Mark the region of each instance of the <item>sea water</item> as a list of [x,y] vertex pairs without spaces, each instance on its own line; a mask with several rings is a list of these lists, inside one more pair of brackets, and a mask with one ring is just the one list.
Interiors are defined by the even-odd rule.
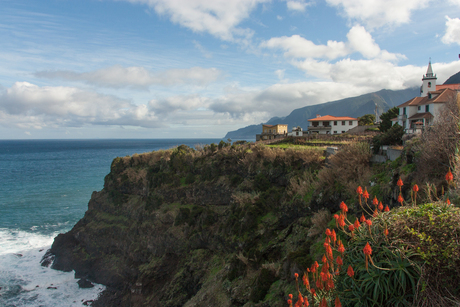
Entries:
[[83,217],[89,200],[93,191],[102,190],[105,175],[109,173],[112,160],[117,157],[163,149],[167,149],[183,144],[193,148],[197,145],[218,143],[221,139],[167,139],[145,140],[111,140],[0,140],[0,306],[81,306],[84,302],[94,300],[105,287],[100,285],[87,289],[80,289],[74,276],[74,272],[61,272],[40,265],[40,261],[57,234],[69,231],[77,221]]

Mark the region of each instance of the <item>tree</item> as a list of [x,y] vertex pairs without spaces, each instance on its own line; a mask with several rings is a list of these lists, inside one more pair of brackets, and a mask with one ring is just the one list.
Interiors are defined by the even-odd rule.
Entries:
[[366,114],[358,118],[358,125],[360,126],[373,125],[375,121],[375,115],[371,114]]
[[391,120],[399,115],[399,108],[397,107],[393,107],[386,112],[384,113],[380,116],[381,122],[379,128],[381,132],[385,132],[389,130],[391,128],[392,124]]
[[404,134],[404,128],[398,124],[396,124],[392,126],[383,134],[378,135],[373,138],[372,142],[374,150],[374,153],[377,153],[381,146],[384,145],[402,145],[402,137]]

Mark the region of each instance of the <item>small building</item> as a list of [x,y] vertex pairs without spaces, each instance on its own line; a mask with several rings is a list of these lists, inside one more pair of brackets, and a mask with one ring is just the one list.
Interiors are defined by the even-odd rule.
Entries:
[[302,137],[303,135],[303,129],[299,126],[292,128],[292,132],[288,133],[288,136],[291,136],[295,138],[296,137]]
[[450,84],[436,85],[437,78],[432,69],[431,62],[430,60],[426,75],[423,75],[420,97],[415,97],[404,103],[398,106],[399,110],[399,116],[391,120],[393,125],[397,123],[404,128],[406,133],[421,133],[423,128],[432,124],[440,114],[440,110],[444,104],[455,97],[460,88],[460,84]]
[[263,124],[262,127],[262,133],[256,135],[256,141],[265,140],[270,140],[274,139],[283,138],[287,136],[288,130],[288,125],[284,124],[270,125]]
[[353,128],[358,126],[358,119],[350,117],[339,117],[327,115],[323,116],[317,115],[317,117],[313,119],[309,119],[310,125],[308,128],[308,134],[340,134],[345,133],[349,130]]

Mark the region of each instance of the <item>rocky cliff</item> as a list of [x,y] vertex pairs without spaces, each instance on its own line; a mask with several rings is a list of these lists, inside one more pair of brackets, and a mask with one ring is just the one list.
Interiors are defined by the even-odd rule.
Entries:
[[93,193],[86,214],[69,232],[56,237],[48,256],[54,257],[52,268],[66,271],[75,270],[76,277],[107,285],[108,289],[94,306],[241,306],[251,304],[262,306],[285,306],[286,291],[292,287],[292,282],[285,279],[295,270],[310,265],[309,247],[313,242],[307,238],[312,210],[309,203],[312,195],[311,176],[322,167],[322,151],[273,149],[261,146],[219,144],[198,151],[182,146],[172,150],[148,153],[114,160],[102,191]]
[[[68,233],[57,236],[48,255],[53,268],[66,271],[75,270],[77,278],[83,278],[109,286],[93,306],[286,306],[287,293],[295,293],[293,274],[304,270],[320,257],[322,245],[319,237],[331,221],[330,211],[335,213],[341,200],[351,200],[356,186],[369,181],[372,175],[368,145],[358,143],[343,149],[325,165],[323,151],[315,149],[284,149],[255,145],[231,145],[223,143],[196,150],[181,145],[176,149],[114,159],[102,191],[93,193],[86,214]],[[394,176],[383,179],[391,182],[397,180],[398,172],[393,172]],[[378,171],[388,172],[379,166]]]

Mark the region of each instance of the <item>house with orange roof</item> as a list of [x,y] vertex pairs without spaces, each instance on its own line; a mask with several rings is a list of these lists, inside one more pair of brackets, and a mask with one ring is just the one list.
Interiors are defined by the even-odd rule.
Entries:
[[455,97],[460,89],[460,84],[450,84],[436,85],[437,78],[432,69],[431,62],[430,60],[426,75],[423,76],[422,80],[421,93],[420,97],[415,97],[404,103],[398,106],[399,110],[399,114],[397,118],[392,119],[393,124],[397,123],[404,128],[406,133],[421,133],[424,127],[431,125],[435,120],[444,104]]
[[358,126],[358,119],[350,117],[339,117],[328,115],[322,116],[318,115],[313,119],[309,119],[310,125],[308,128],[308,134],[340,134],[345,133],[349,130],[353,128]]

